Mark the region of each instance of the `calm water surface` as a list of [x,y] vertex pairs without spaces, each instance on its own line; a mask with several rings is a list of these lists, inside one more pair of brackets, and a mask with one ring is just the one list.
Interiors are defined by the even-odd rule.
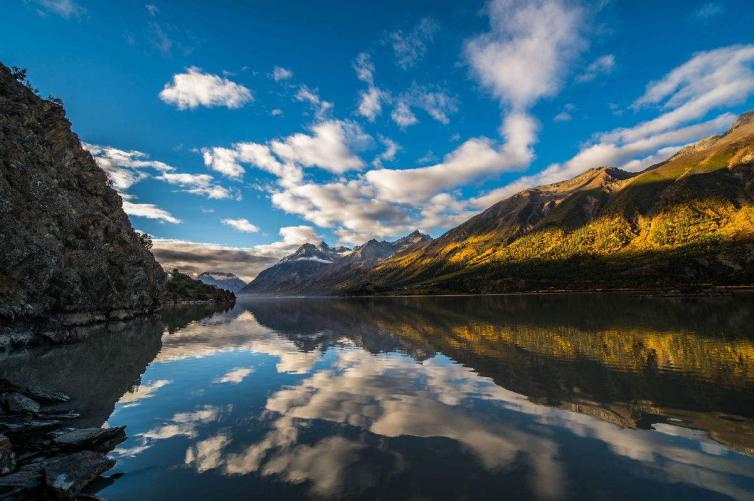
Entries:
[[479,499],[528,498],[551,499],[753,499],[754,490],[754,296],[689,300],[576,295],[537,297],[329,299],[249,299],[222,313],[199,307],[167,311],[160,316],[122,325],[113,332],[72,345],[7,354],[0,357],[0,374],[18,382],[31,382],[67,391],[82,414],[79,425],[127,425],[129,439],[115,451],[115,477],[96,486],[105,499],[241,499],[260,498]]

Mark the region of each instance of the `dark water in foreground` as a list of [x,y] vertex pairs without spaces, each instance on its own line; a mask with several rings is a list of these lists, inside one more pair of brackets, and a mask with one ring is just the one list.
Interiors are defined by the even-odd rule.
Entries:
[[73,345],[0,355],[0,374],[14,380],[50,386],[71,393],[84,425],[127,425],[129,438],[114,454],[120,479],[98,486],[105,499],[211,499],[298,498],[465,499],[539,498],[544,499],[753,499],[754,490],[754,296],[692,300],[573,295],[567,296],[248,300],[220,314],[199,307],[165,312],[162,316],[125,325],[118,331]]

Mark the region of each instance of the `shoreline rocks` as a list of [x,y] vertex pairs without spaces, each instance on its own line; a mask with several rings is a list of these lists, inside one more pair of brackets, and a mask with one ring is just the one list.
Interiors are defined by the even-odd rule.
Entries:
[[105,455],[126,439],[125,427],[99,428],[74,428],[64,426],[66,420],[79,417],[74,411],[62,412],[47,408],[47,405],[69,401],[67,395],[46,389],[22,387],[0,378],[0,499],[76,499],[89,484],[115,465],[115,461]]

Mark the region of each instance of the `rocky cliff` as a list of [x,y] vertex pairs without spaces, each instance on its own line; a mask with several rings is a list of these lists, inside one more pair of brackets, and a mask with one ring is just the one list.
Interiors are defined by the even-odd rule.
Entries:
[[165,282],[165,274],[150,252],[139,240],[122,208],[121,198],[108,184],[106,175],[82,147],[60,103],[40,98],[23,81],[23,76],[0,64],[0,320],[61,315],[92,319],[118,318],[158,308]]

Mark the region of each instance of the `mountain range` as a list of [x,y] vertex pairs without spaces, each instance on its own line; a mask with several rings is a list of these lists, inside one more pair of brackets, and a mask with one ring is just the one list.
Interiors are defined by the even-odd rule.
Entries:
[[434,240],[415,231],[406,246],[373,240],[348,252],[333,252],[325,243],[301,249],[261,274],[240,292],[283,294],[486,293],[552,290],[691,288],[719,285],[751,285],[754,281],[754,111],[742,115],[729,131],[681,149],[670,158],[637,173],[610,167],[593,168],[569,180],[524,190],[496,204]]
[[203,283],[209,285],[232,292],[237,292],[248,284],[232,273],[216,271],[204,272],[198,275],[196,279]]
[[283,258],[275,265],[261,272],[251,283],[239,291],[240,294],[320,294],[331,293],[339,288],[341,284],[357,276],[361,276],[387,258],[410,250],[419,248],[432,240],[430,236],[417,231],[392,242],[371,240],[362,245],[351,248],[344,247],[332,248],[323,241],[316,245],[309,243],[302,245],[292,254]]

